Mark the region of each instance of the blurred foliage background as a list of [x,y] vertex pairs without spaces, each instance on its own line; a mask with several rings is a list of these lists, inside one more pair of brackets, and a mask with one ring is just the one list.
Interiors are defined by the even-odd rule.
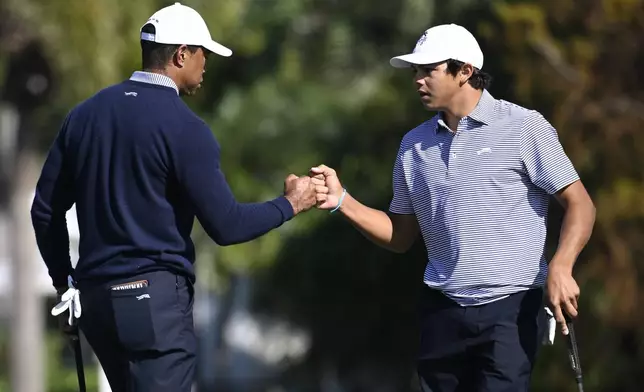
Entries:
[[[644,1],[638,0],[449,0],[346,1],[312,0],[184,0],[203,15],[214,39],[234,49],[231,59],[210,57],[201,93],[185,100],[210,126],[223,147],[222,166],[239,201],[261,201],[280,194],[284,177],[291,172],[303,176],[312,165],[323,163],[336,168],[345,186],[360,200],[373,207],[386,209],[390,200],[393,160],[403,134],[433,114],[424,111],[416,96],[410,73],[389,67],[388,58],[409,51],[425,28],[440,23],[458,23],[473,31],[485,52],[485,70],[494,76],[491,94],[540,111],[551,121],[596,204],[598,214],[594,234],[576,266],[575,275],[581,288],[581,315],[577,328],[587,391],[641,391],[639,371],[644,368],[642,314],[638,312],[644,288],[641,263],[644,253],[644,132]],[[193,237],[200,252],[197,274],[202,274],[201,289],[225,297],[240,279],[250,279],[253,288],[248,311],[259,317],[279,317],[309,332],[311,347],[298,362],[281,365],[275,391],[417,391],[413,362],[417,339],[416,306],[426,254],[420,242],[406,255],[391,254],[372,245],[341,218],[312,210],[256,241],[220,249],[197,226]],[[23,148],[45,153],[68,109],[100,89],[129,77],[140,65],[138,29],[154,11],[173,2],[157,0],[4,0],[0,5],[0,80],[3,99],[17,102],[26,123],[20,135]],[[543,348],[532,383],[534,391],[575,391],[563,338],[553,346]],[[25,94],[20,74],[33,68],[49,76],[45,89],[37,83]],[[548,244],[549,255],[557,244],[562,210],[552,203]],[[70,382],[63,377],[48,378],[49,391],[74,390],[74,372]],[[4,337],[0,343],[1,377],[9,360]],[[50,359],[47,372],[60,366]]]

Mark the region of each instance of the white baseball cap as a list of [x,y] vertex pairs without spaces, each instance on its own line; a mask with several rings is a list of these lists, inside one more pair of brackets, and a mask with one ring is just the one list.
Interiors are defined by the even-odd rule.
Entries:
[[421,65],[439,63],[451,59],[470,64],[476,68],[482,69],[484,57],[482,52],[476,39],[468,30],[461,26],[454,24],[445,24],[432,27],[426,30],[418,40],[412,53],[395,57],[390,60],[390,64],[394,67],[399,68],[406,68],[412,65]]
[[141,39],[164,44],[187,45],[201,46],[208,50],[221,56],[228,57],[232,55],[232,50],[220,44],[212,39],[208,28],[204,20],[198,12],[177,2],[172,5],[161,9],[156,12],[148,19],[144,25],[151,24],[155,26],[155,34],[141,32]]

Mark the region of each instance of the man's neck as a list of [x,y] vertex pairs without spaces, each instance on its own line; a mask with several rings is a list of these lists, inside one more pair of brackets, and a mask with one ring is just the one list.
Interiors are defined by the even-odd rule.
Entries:
[[443,110],[443,117],[450,129],[456,131],[459,121],[470,114],[477,106],[482,94],[481,90],[470,89],[461,92],[455,96],[448,108]]
[[164,75],[167,76],[166,71],[162,69],[147,68],[144,68],[140,71],[144,72],[153,73]]
[[176,86],[179,86],[178,79],[174,73],[169,71],[165,69],[155,69],[149,68],[147,69],[145,68],[141,70],[144,72],[153,73],[163,75],[171,79],[172,79]]

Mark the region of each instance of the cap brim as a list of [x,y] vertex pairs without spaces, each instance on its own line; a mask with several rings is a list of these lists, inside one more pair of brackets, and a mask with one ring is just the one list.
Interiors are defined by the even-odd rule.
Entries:
[[435,56],[428,55],[427,53],[418,52],[394,57],[390,59],[390,65],[396,68],[407,68],[413,65],[424,65],[438,63],[447,60],[447,59],[438,58]]
[[212,41],[207,42],[202,46],[211,52],[212,52],[224,57],[230,57],[232,54],[232,50],[216,42],[211,40]]

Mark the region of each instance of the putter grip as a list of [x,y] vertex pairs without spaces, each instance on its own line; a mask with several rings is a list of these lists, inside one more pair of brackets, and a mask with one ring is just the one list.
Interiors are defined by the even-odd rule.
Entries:
[[565,315],[566,322],[568,329],[569,333],[567,337],[568,353],[572,368],[575,373],[576,382],[578,387],[578,392],[583,392],[582,370],[579,357],[578,346],[575,333],[574,324],[571,318],[567,315]]

